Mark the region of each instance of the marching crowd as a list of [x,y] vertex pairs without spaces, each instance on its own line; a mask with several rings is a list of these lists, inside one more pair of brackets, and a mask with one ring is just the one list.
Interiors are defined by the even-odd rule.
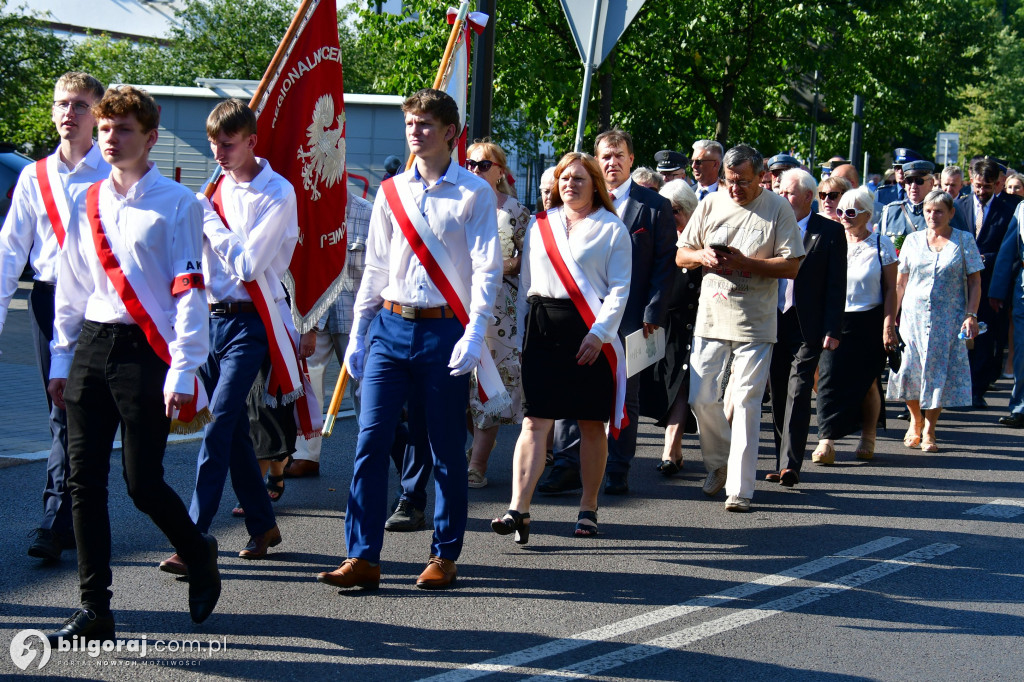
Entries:
[[[77,548],[82,605],[50,638],[113,639],[111,537],[107,506],[108,461],[119,426],[127,491],[176,549],[158,568],[188,578],[189,612],[197,623],[211,615],[221,592],[217,542],[210,533],[229,474],[250,539],[238,556],[258,561],[283,540],[272,505],[284,492],[284,479],[318,475],[324,372],[333,354],[350,372],[359,428],[345,518],[345,559],[316,579],[339,588],[377,588],[384,532],[423,529],[430,476],[435,488],[430,556],[415,585],[438,590],[454,584],[467,523],[469,489],[487,486],[488,462],[500,425],[519,424],[508,509],[490,521],[493,532],[529,542],[533,494],[581,491],[575,537],[597,536],[599,494],[627,495],[641,416],[666,429],[659,471],[669,477],[683,469],[683,433],[697,433],[710,498],[724,489],[726,511],[749,512],[755,488],[763,402],[770,399],[777,464],[764,478],[788,487],[800,484],[815,392],[818,442],[810,457],[821,466],[836,461],[835,440],[860,432],[855,457],[871,461],[886,399],[907,403],[905,447],[938,451],[937,423],[943,407],[984,406],[984,393],[1001,374],[1010,337],[1015,382],[1005,427],[1024,427],[1024,291],[1021,280],[1024,184],[998,160],[979,156],[967,168],[936,168],[909,149],[895,150],[892,185],[862,186],[854,165],[835,158],[821,183],[787,153],[768,158],[749,145],[697,140],[690,157],[668,149],[656,154],[656,168],[636,168],[632,137],[618,128],[597,135],[593,154],[568,153],[541,177],[542,210],[533,215],[515,196],[504,151],[490,140],[471,145],[464,168],[451,159],[460,128],[456,103],[443,92],[426,88],[407,98],[402,107],[413,166],[384,180],[372,205],[350,194],[346,214],[348,254],[337,301],[312,332],[297,334],[282,281],[299,235],[295,190],[255,153],[257,120],[243,101],[226,99],[207,118],[207,135],[222,176],[201,196],[162,176],[148,156],[157,138],[159,108],[148,94],[129,85],[106,90],[90,75],[71,71],[56,82],[52,116],[61,145],[20,177],[0,237],[0,331],[25,263],[34,270],[30,314],[53,436],[40,522],[28,554],[48,561]],[[201,431],[195,487],[189,506],[165,483],[162,460],[169,431]],[[653,335],[663,335],[664,355],[639,372],[627,374],[626,350]],[[392,464],[401,478],[401,493],[389,510],[388,477]]]

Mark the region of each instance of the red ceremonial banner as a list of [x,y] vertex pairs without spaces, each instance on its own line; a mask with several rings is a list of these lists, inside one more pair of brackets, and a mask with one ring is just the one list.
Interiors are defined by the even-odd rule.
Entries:
[[342,62],[337,29],[336,2],[315,0],[310,5],[278,69],[265,77],[269,87],[255,109],[258,120],[258,140],[256,154],[267,159],[275,170],[291,182],[297,194],[299,237],[286,279],[298,331],[305,332],[314,327],[337,295],[347,247],[345,220],[347,181],[345,169],[345,122]]

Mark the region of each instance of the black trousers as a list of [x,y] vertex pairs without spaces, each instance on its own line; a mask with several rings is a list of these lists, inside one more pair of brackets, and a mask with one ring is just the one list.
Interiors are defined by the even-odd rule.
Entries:
[[[811,412],[811,401],[815,371],[822,351],[821,340],[805,341],[802,335],[795,306],[785,313],[778,312],[778,340],[773,349],[769,377],[776,452],[776,467],[800,471],[806,448]],[[784,456],[785,466],[779,464]]]
[[72,512],[78,555],[82,606],[103,614],[109,612],[111,576],[111,535],[107,502],[110,454],[117,429],[122,426],[122,465],[128,493],[138,509],[150,516],[188,566],[206,561],[209,549],[190,518],[183,502],[164,480],[162,463],[171,421],[164,414],[163,387],[168,367],[153,351],[136,325],[102,324],[86,321],[79,338],[64,394],[67,410]]

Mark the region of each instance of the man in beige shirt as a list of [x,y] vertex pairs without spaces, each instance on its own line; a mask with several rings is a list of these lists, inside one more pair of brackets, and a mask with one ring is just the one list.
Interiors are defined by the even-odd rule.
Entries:
[[[749,511],[756,479],[761,403],[769,373],[771,352],[777,332],[778,279],[794,279],[805,251],[792,208],[784,198],[759,186],[764,159],[757,150],[743,143],[729,150],[723,158],[725,192],[714,193],[701,202],[677,243],[676,265],[687,268],[705,267],[692,352],[689,401],[699,425],[702,454],[709,474],[702,490],[711,497],[726,487],[728,511]],[[722,397],[725,371],[732,362],[729,380],[733,406],[732,425],[727,418]]]

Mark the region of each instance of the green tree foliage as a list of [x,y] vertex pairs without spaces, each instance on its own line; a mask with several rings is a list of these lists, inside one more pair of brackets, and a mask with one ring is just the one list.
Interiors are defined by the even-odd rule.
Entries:
[[194,81],[185,80],[176,71],[175,61],[169,58],[168,49],[155,43],[135,43],[123,40],[115,40],[104,34],[90,37],[83,41],[73,44],[70,62],[74,64],[76,69],[90,73],[103,83],[181,85],[194,85]]
[[7,0],[0,0],[0,140],[25,146],[36,153],[56,143],[56,135],[50,119],[54,80],[66,70],[66,44],[44,28],[38,17],[26,15],[22,10],[7,7]]

